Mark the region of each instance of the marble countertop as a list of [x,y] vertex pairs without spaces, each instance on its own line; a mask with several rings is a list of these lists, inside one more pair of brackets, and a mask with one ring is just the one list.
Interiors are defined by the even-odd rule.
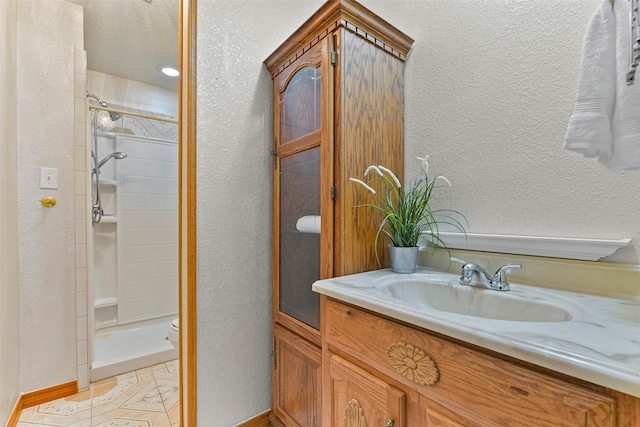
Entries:
[[[640,300],[621,300],[516,284],[512,284],[507,297],[551,303],[571,313],[571,321],[539,322],[500,320],[453,313],[434,309],[417,301],[406,302],[387,293],[379,284],[391,281],[396,277],[400,280],[417,280],[434,281],[456,287],[459,276],[422,269],[413,274],[396,274],[386,269],[317,281],[313,285],[314,291],[339,300],[454,338],[559,372],[640,398]],[[501,292],[475,288],[478,292]],[[482,296],[490,298],[490,294]]]

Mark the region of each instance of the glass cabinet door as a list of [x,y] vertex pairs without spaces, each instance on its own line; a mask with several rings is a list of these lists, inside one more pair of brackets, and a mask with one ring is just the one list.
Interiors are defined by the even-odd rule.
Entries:
[[309,66],[303,68],[295,73],[289,82],[285,91],[281,94],[280,115],[280,143],[284,144],[319,130],[321,122],[321,69]]
[[320,278],[320,146],[281,159],[280,196],[280,309],[279,310],[319,330],[319,295],[311,290],[312,284]]
[[279,216],[279,311],[319,330],[319,295],[311,290],[313,283],[320,278],[321,246],[320,226],[321,202],[320,194],[321,186],[321,90],[322,80],[320,67],[306,66],[295,72],[288,81],[285,89],[280,93],[279,112],[279,158]]

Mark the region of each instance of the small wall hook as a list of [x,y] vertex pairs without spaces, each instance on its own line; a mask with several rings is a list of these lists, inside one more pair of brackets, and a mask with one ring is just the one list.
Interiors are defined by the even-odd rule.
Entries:
[[52,196],[44,196],[40,201],[42,205],[43,206],[49,208],[56,206],[57,202],[56,198]]

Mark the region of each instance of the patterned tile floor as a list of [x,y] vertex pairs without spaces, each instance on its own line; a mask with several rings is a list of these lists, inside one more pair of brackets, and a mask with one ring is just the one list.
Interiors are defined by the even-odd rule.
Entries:
[[91,384],[89,389],[72,396],[23,409],[17,427],[175,427],[180,425],[179,400],[179,367],[177,359],[169,362],[156,365],[102,380]]

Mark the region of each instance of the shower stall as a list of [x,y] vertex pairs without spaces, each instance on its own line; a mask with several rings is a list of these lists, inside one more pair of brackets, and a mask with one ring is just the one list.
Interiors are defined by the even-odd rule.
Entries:
[[91,130],[90,134],[92,243],[90,249],[92,271],[89,289],[89,336],[90,380],[94,381],[178,358],[178,351],[167,338],[171,323],[178,315],[178,147],[176,141],[155,136],[147,130],[170,126],[177,127],[174,120],[133,111],[115,110],[97,96],[87,93],[90,102]]

